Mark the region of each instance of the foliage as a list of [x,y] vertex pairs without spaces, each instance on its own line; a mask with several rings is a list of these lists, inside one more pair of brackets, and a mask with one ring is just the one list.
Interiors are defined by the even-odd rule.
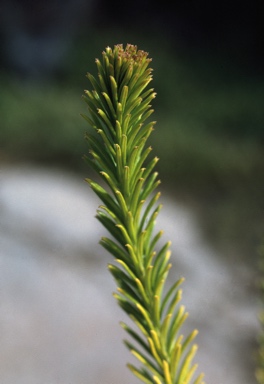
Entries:
[[79,108],[79,104],[76,100],[76,94],[69,87],[60,87],[54,84],[24,84],[9,80],[2,80],[2,91],[0,97],[0,106],[2,122],[0,132],[1,152],[3,157],[9,157],[24,161],[49,161],[55,163],[61,162],[68,165],[76,161],[75,159],[79,156],[80,150],[84,149],[83,140],[80,139],[80,131],[72,129],[76,123],[76,109]]
[[181,298],[180,279],[165,293],[164,289],[170,266],[170,241],[161,247],[157,245],[163,231],[154,234],[155,221],[162,205],[157,205],[160,193],[155,191],[160,182],[157,178],[158,174],[154,170],[158,157],[148,159],[152,149],[145,144],[153,129],[154,122],[146,122],[153,111],[150,104],[155,97],[154,89],[147,87],[152,78],[148,55],[134,46],[128,44],[125,49],[120,45],[116,45],[113,50],[109,47],[103,52],[102,61],[97,60],[98,80],[90,74],[86,74],[93,87],[93,91],[85,91],[84,99],[88,105],[89,116],[82,115],[94,129],[93,133],[86,135],[90,154],[85,158],[106,184],[106,188],[91,179],[87,179],[94,192],[99,196],[103,203],[97,212],[97,217],[110,233],[111,238],[102,238],[101,243],[114,257],[117,263],[108,266],[117,283],[117,291],[114,295],[119,304],[134,322],[136,329],[122,323],[123,327],[135,342],[125,341],[130,351],[142,364],[140,368],[127,364],[132,372],[145,383],[174,384],[203,383],[202,373],[192,382],[197,365],[192,363],[197,347],[193,342],[198,330],[192,331],[185,339],[180,333],[181,327],[188,315],[183,306],[179,304]]

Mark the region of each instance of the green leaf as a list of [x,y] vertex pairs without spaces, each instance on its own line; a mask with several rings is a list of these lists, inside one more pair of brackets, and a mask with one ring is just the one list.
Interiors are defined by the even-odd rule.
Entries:
[[138,369],[131,364],[127,364],[127,366],[132,372],[132,373],[142,381],[147,384],[151,384],[153,383],[146,371],[143,371]]
[[[125,263],[131,264],[130,263],[130,257],[128,253],[127,252],[126,247],[122,248],[118,245],[112,240],[108,238],[104,237],[102,237],[100,241],[100,244],[111,254],[116,258],[117,257]],[[131,266],[131,270],[133,273],[134,266]]]
[[122,327],[137,343],[148,353],[150,353],[150,349],[149,346],[142,337],[138,335],[135,331],[126,324],[123,322],[120,323]]
[[85,179],[90,185],[93,190],[98,196],[106,205],[120,220],[122,219],[120,211],[118,206],[116,202],[108,193],[106,190],[97,183],[89,179]]
[[[169,300],[172,295],[184,281],[185,280],[184,278],[180,278],[174,283],[168,291],[166,295],[163,300],[163,303],[161,309],[162,314]],[[169,308],[168,313],[171,313],[173,311],[174,305],[173,306]],[[176,293],[176,295],[178,295],[177,291]],[[173,301],[174,303],[174,300]]]

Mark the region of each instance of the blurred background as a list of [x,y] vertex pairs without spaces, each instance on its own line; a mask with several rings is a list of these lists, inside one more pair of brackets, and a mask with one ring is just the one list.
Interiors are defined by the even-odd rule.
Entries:
[[244,257],[252,262],[257,244],[264,231],[263,216],[263,145],[264,137],[263,122],[264,118],[263,97],[263,32],[261,2],[253,1],[244,5],[237,1],[212,3],[204,1],[197,1],[155,4],[149,1],[134,1],[128,8],[120,1],[110,2],[101,0],[55,1],[2,1],[0,10],[1,24],[0,31],[1,35],[0,72],[1,83],[0,106],[1,110],[0,149],[1,162],[22,161],[61,166],[87,175],[89,171],[81,160],[81,154],[87,150],[82,136],[88,127],[77,115],[86,110],[80,96],[89,84],[85,76],[87,71],[95,73],[94,60],[107,45],[130,42],[149,52],[153,59],[154,77],[153,85],[159,95],[154,103],[157,128],[151,139],[156,152],[161,159],[159,166],[164,187],[170,188],[173,194],[194,204],[194,208],[202,212],[203,222],[210,238],[223,247],[228,257]]
[[[158,167],[162,181],[161,189],[172,203],[186,208],[197,221],[200,235],[213,251],[210,256],[231,269],[239,266],[244,269],[239,282],[257,297],[255,282],[258,271],[258,250],[264,231],[263,213],[264,209],[264,151],[264,107],[263,49],[264,39],[261,2],[218,1],[158,2],[147,0],[136,0],[126,5],[123,1],[89,0],[59,0],[51,1],[1,0],[0,5],[0,170],[1,237],[3,242],[12,237],[18,242],[22,235],[14,231],[22,230],[25,217],[32,209],[32,200],[38,198],[43,203],[56,184],[57,201],[50,196],[51,205],[39,212],[36,206],[34,219],[31,223],[42,222],[48,227],[51,221],[45,219],[56,206],[62,212],[65,208],[60,202],[70,179],[74,185],[84,178],[92,176],[81,155],[87,152],[84,134],[89,128],[79,115],[87,110],[81,98],[84,89],[89,88],[86,72],[96,73],[95,58],[100,56],[105,47],[120,43],[131,43],[148,52],[153,61],[151,65],[154,70],[153,86],[158,94],[153,103],[155,110],[154,120],[158,122],[150,141],[160,160]],[[4,384],[20,382],[11,375],[2,373]],[[16,251],[10,243],[5,254],[2,246],[2,263],[9,251],[14,256]],[[49,244],[51,254],[67,253],[62,244],[59,253]],[[80,266],[87,258],[84,246],[81,251]],[[66,382],[54,377],[49,379],[49,383]],[[26,241],[34,241],[34,234],[31,230]],[[87,383],[102,382],[97,377]],[[67,207],[72,204],[68,195]],[[53,234],[61,230],[54,227]],[[9,288],[4,284],[6,296]],[[14,304],[18,297],[13,293]],[[61,239],[67,237],[63,231]],[[19,210],[24,203],[24,211]],[[250,339],[254,345],[254,335]],[[29,383],[29,376],[24,381]]]

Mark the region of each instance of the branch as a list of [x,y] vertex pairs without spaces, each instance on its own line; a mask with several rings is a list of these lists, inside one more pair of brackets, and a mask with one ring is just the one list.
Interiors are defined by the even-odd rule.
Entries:
[[197,349],[193,341],[198,332],[195,330],[185,338],[179,332],[188,315],[183,306],[179,304],[181,298],[180,279],[163,295],[164,288],[170,267],[170,242],[156,250],[157,244],[163,232],[154,233],[155,221],[161,206],[156,204],[161,193],[153,193],[161,182],[157,179],[158,173],[153,171],[158,160],[156,157],[149,159],[151,148],[146,146],[147,140],[153,130],[154,122],[145,123],[153,112],[150,104],[156,95],[153,89],[147,88],[152,79],[152,70],[148,67],[151,60],[146,52],[138,50],[136,46],[128,44],[124,49],[122,45],[117,45],[112,49],[107,47],[102,56],[102,61],[96,60],[98,75],[97,79],[90,74],[87,75],[93,89],[85,92],[84,99],[88,106],[89,116],[83,116],[93,128],[93,133],[86,136],[90,154],[85,158],[90,165],[101,177],[107,186],[106,189],[94,181],[87,180],[93,190],[104,203],[97,212],[97,217],[110,233],[111,238],[102,238],[101,243],[117,261],[117,265],[110,264],[109,269],[116,281],[118,288],[114,295],[119,304],[136,325],[136,331],[125,324],[121,324],[133,340],[124,342],[141,364],[140,368],[127,364],[131,371],[144,383],[173,384],[204,384],[202,374],[192,381],[197,365],[192,362]]

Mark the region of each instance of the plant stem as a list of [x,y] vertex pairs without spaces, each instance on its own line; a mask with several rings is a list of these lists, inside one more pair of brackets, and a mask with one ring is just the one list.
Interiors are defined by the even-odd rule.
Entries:
[[[93,181],[87,180],[94,191],[104,203],[97,212],[97,217],[110,233],[113,238],[102,238],[101,243],[116,259],[118,266],[110,264],[109,269],[117,283],[117,291],[114,295],[120,305],[133,321],[138,329],[137,331],[122,322],[122,326],[139,346],[140,350],[130,342],[126,341],[126,345],[143,366],[139,368],[128,365],[132,372],[141,380],[146,383],[179,384],[189,384],[197,367],[191,363],[198,347],[191,344],[198,331],[194,330],[186,339],[180,336],[180,329],[188,315],[183,306],[178,306],[181,296],[180,279],[163,295],[166,280],[170,267],[170,241],[157,250],[156,246],[163,232],[154,233],[155,221],[162,205],[156,205],[160,193],[153,193],[160,183],[157,172],[152,172],[158,159],[147,160],[153,148],[146,146],[146,142],[153,129],[155,122],[144,123],[153,111],[150,104],[156,95],[153,89],[145,89],[152,79],[151,70],[148,66],[151,60],[146,52],[138,50],[136,46],[128,44],[124,50],[123,45],[117,45],[112,49],[107,47],[102,56],[102,63],[97,58],[98,80],[88,73],[93,90],[85,92],[84,98],[88,105],[89,116],[84,116],[94,129],[94,134],[86,135],[91,155],[85,158],[107,185],[110,191]],[[203,384],[202,374],[195,379],[194,384]]]

